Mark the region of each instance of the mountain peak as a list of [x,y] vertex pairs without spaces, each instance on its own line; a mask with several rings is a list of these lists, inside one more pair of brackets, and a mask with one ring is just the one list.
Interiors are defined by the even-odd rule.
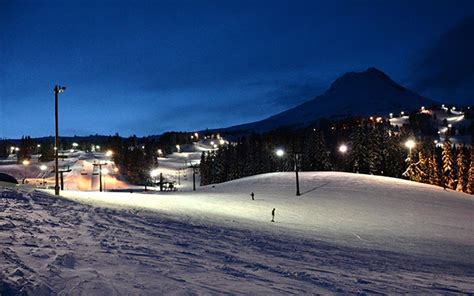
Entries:
[[330,87],[328,91],[332,92],[340,90],[344,91],[345,90],[350,89],[353,91],[358,89],[377,88],[390,88],[395,89],[399,91],[407,90],[395,82],[386,74],[382,71],[374,67],[369,67],[368,69],[362,72],[348,72],[343,75],[334,81]]
[[408,111],[418,110],[422,106],[431,106],[435,103],[398,84],[382,71],[374,67],[371,67],[366,70],[361,72],[347,72],[333,82],[328,90],[313,99],[295,107],[258,122],[237,126],[231,127],[230,130],[239,130],[268,131],[274,128],[282,126],[306,126],[322,118],[337,120],[349,117],[360,116],[382,115],[383,116],[393,112]]

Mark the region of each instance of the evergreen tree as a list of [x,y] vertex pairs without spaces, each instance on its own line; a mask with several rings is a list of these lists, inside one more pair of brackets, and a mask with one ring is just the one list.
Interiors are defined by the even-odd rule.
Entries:
[[39,150],[40,156],[39,160],[42,162],[46,162],[54,160],[55,156],[53,143],[49,141],[46,141],[41,143],[40,152]]
[[415,161],[411,161],[407,169],[402,175],[406,177],[413,181],[420,182],[427,182],[428,178],[428,173],[427,175],[428,167],[427,160],[422,151],[421,150],[418,154],[418,159],[415,163]]
[[17,162],[20,163],[24,160],[26,159],[30,159],[32,151],[34,151],[34,147],[35,147],[34,143],[30,137],[31,136],[26,136],[25,138],[24,135],[21,139],[19,147],[19,151],[17,153]]
[[360,173],[375,173],[375,168],[374,157],[372,143],[371,139],[373,134],[371,129],[366,124],[362,124],[356,128],[350,135],[351,148],[350,155],[350,161],[353,168],[353,172]]
[[474,194],[474,148],[472,145],[470,151],[471,151],[470,156],[470,166],[468,171],[467,178],[466,192],[470,194]]
[[432,153],[429,160],[429,184],[440,186],[440,181],[439,174],[438,165],[435,153]]
[[331,170],[332,166],[328,155],[328,151],[323,134],[318,130],[312,130],[308,129],[304,136],[302,156],[301,162],[303,171],[324,171]]
[[444,186],[445,186],[450,189],[454,189],[454,168],[453,164],[452,151],[451,142],[447,138],[444,144],[442,153],[443,173],[443,180]]
[[465,191],[464,190],[465,184],[465,177],[466,167],[464,153],[463,149],[459,146],[457,149],[457,180],[456,191],[461,192]]
[[3,158],[8,157],[10,151],[10,147],[9,143],[5,140],[0,140],[0,158]]

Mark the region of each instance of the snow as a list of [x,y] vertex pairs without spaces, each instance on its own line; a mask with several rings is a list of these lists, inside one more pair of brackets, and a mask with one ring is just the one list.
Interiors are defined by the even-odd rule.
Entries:
[[[196,193],[186,188],[179,192],[147,193],[128,193],[64,191],[62,199],[31,189],[0,189],[0,227],[1,231],[0,282],[14,290],[67,294],[108,295],[133,294],[250,294],[415,293],[420,294],[473,293],[474,285],[474,200],[472,196],[432,186],[386,177],[330,172],[300,172],[302,196],[295,196],[294,173],[276,173],[254,176],[212,186],[198,187]],[[272,208],[276,208],[275,224],[270,222]],[[250,199],[250,191],[255,192],[255,202]]]

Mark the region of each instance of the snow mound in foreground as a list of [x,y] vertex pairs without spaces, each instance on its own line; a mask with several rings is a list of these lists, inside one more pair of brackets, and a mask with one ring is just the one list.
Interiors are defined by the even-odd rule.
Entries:
[[[452,237],[439,233],[448,247],[439,255],[431,239],[423,240],[408,237],[398,225],[410,222],[400,220],[389,229],[396,235],[384,241],[375,231],[370,218],[362,215],[351,217],[350,213],[360,210],[368,212],[383,205],[372,205],[376,198],[391,205],[393,197],[398,197],[402,203],[431,198],[435,204],[430,211],[456,210],[462,200],[466,209],[472,206],[472,200],[463,195],[448,193],[436,194],[436,189],[405,182],[357,175],[321,173],[302,174],[302,196],[297,198],[292,193],[292,174],[281,173],[264,175],[204,188],[195,193],[161,194],[101,194],[68,192],[74,199],[103,206],[97,207],[73,202],[36,191],[27,192],[16,189],[0,189],[0,294],[19,294],[24,292],[36,295],[65,294],[99,295],[230,294],[303,294],[380,293],[399,294],[468,293],[474,290],[474,265],[471,247],[461,250]],[[385,182],[403,191],[380,197]],[[442,215],[434,229],[450,226],[449,219]],[[269,222],[269,208],[277,207],[276,223]],[[427,253],[422,256],[412,254],[411,249],[423,248]],[[352,183],[351,196],[338,187]],[[423,206],[411,212],[428,217]],[[315,182],[331,181],[335,182],[315,189]],[[255,189],[256,201],[251,201],[247,189]],[[325,213],[332,208],[339,216],[325,222],[332,214]],[[402,213],[405,206],[393,208],[393,216]],[[360,206],[356,211],[349,208],[359,202]],[[428,196],[418,197],[418,192],[427,192]],[[364,189],[367,180],[375,184]],[[395,248],[397,242],[409,248]],[[344,237],[349,244],[339,244]],[[449,259],[446,255],[450,252],[456,255]],[[334,227],[334,221],[340,221],[341,225]],[[464,218],[462,212],[458,212],[460,220]],[[141,207],[154,210],[144,212]],[[459,239],[466,244],[470,239]],[[277,186],[270,191],[269,184]],[[394,251],[381,250],[383,246]],[[345,220],[352,219],[353,226]],[[461,223],[460,228],[469,226]]]

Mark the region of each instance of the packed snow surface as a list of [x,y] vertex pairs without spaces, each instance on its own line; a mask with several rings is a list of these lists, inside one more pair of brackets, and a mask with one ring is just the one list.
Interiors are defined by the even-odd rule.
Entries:
[[[212,186],[198,187],[197,191],[133,193],[64,191],[62,198],[53,197],[46,192],[30,189],[0,189],[1,268],[0,279],[3,288],[13,292],[23,290],[38,294],[126,295],[131,294],[191,294],[250,293],[259,295],[321,293],[474,293],[474,199],[470,196],[436,187],[392,178],[333,172],[306,172],[300,174],[302,196],[295,196],[294,173],[276,173],[259,175]],[[272,208],[276,209],[275,223],[270,222]],[[250,192],[255,192],[255,200],[251,201]]]

